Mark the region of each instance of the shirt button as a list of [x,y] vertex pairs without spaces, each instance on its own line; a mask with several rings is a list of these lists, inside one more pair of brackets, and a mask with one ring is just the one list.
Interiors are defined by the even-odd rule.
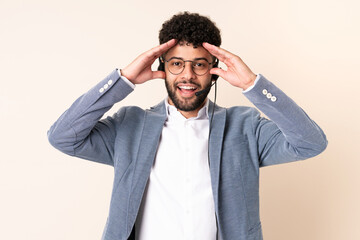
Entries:
[[272,96],[272,94],[271,93],[267,93],[266,97],[270,99]]
[[100,93],[104,92],[104,88],[100,88],[99,91]]
[[113,82],[111,79],[108,81],[108,85],[111,85]]
[[274,102],[278,99],[274,96],[272,96],[271,99],[272,102]]
[[106,84],[104,85],[104,89],[106,89],[110,86],[107,84]]
[[267,89],[263,89],[262,91],[263,95],[266,95],[268,93]]

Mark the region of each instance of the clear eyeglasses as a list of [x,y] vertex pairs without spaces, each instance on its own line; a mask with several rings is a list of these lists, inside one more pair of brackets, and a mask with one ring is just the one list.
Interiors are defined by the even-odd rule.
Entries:
[[185,68],[185,63],[187,62],[191,62],[191,66],[194,73],[199,76],[205,75],[211,68],[216,62],[217,61],[212,62],[208,62],[206,58],[200,58],[192,61],[190,60],[184,60],[181,58],[173,57],[168,60],[162,60],[167,63],[167,67],[170,72],[175,75],[178,75],[182,73]]

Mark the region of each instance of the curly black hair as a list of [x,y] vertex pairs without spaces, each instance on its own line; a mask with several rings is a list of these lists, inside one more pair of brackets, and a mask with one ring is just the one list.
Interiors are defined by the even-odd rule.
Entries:
[[197,13],[190,13],[186,11],[186,12],[175,15],[170,19],[162,24],[162,28],[159,33],[159,38],[160,44],[164,43],[172,39],[177,39],[180,43],[182,42],[191,43],[194,47],[201,46],[202,42],[207,42],[216,46],[221,46],[221,41],[220,30],[216,27],[215,23],[211,21],[208,17],[202,16]]

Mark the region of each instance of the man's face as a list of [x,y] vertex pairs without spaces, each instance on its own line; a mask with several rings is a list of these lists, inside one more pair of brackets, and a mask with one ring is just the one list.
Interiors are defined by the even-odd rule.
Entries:
[[202,59],[207,60],[208,63],[213,61],[212,55],[207,50],[200,46],[194,48],[192,44],[177,44],[166,53],[165,58],[165,68],[166,78],[165,83],[169,97],[169,103],[178,109],[185,112],[198,111],[202,107],[210,89],[209,89],[204,93],[197,97],[195,93],[201,90],[205,89],[211,85],[211,75],[208,70],[205,74],[200,76],[195,74],[192,68],[193,63],[189,62],[185,62],[185,67],[181,73],[177,75],[174,74],[169,71],[169,66],[170,62],[166,62],[167,60],[176,58],[177,59],[188,60],[192,61]]

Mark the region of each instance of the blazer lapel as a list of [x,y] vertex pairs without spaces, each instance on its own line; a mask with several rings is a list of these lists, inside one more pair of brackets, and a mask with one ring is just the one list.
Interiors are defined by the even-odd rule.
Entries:
[[[166,120],[166,112],[164,101],[146,112],[142,131],[142,135],[136,160],[129,206],[129,215],[128,230],[131,230],[136,219],[146,185],[156,154],[163,127]],[[220,164],[223,138],[226,116],[226,109],[214,105],[210,100],[209,107],[209,122],[211,118],[212,108],[215,107],[213,121],[212,119],[209,145],[210,159],[210,169],[212,188],[216,209],[218,205],[218,192],[220,168]]]
[[221,158],[222,147],[226,118],[226,109],[219,107],[210,101],[209,104],[209,122],[211,119],[211,114],[215,106],[213,119],[210,126],[210,131],[209,150],[210,154],[209,158],[210,162],[210,169],[212,188],[215,204],[216,209],[218,205],[218,192],[219,182]]
[[129,204],[129,218],[128,227],[132,227],[136,219],[137,214],[141,203],[142,198],[146,185],[156,154],[158,146],[164,123],[166,119],[165,104],[162,102],[156,106],[151,108],[150,110],[146,110],[141,139],[136,160],[134,173],[133,178],[131,195]]

